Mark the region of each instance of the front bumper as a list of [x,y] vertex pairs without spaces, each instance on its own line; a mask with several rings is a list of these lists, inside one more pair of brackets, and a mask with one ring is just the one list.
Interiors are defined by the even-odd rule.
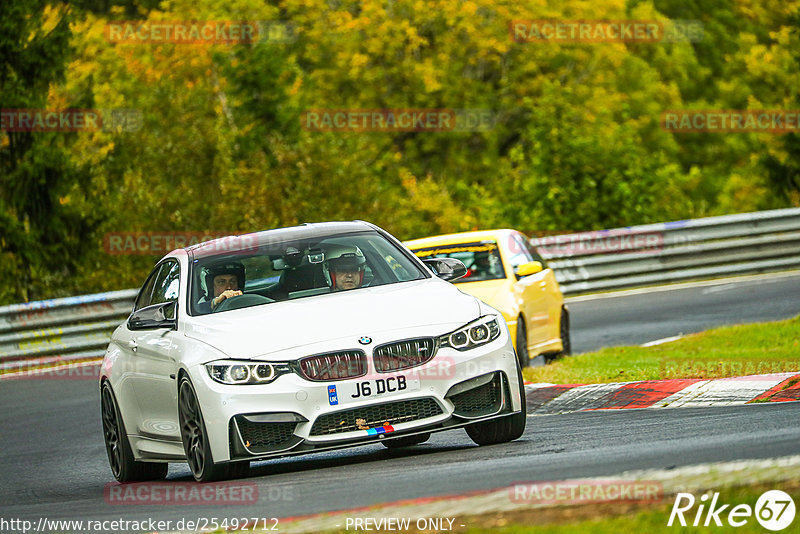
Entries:
[[[447,348],[439,348],[435,357],[426,364],[399,372],[376,373],[371,361],[368,376],[331,382],[310,382],[295,374],[284,375],[267,385],[225,385],[213,381],[201,365],[189,370],[200,402],[212,452],[216,462],[261,459],[371,443],[386,438],[441,431],[518,412],[521,408],[520,389],[516,358],[507,330],[503,329],[501,335],[489,344],[462,352]],[[367,400],[344,399],[338,404],[331,404],[328,387],[337,386],[341,392],[359,381],[401,377],[415,386],[406,391],[388,391]]]

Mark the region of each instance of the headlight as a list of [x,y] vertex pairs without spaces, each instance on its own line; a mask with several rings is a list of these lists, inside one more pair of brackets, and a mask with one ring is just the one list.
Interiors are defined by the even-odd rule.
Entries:
[[288,363],[280,362],[261,362],[257,363],[226,360],[220,360],[205,364],[206,369],[212,379],[223,384],[263,384],[270,383],[276,379],[280,375],[292,372]]
[[487,315],[439,338],[439,346],[444,347],[450,347],[461,351],[466,350],[489,343],[498,337],[501,331],[497,316],[493,315]]

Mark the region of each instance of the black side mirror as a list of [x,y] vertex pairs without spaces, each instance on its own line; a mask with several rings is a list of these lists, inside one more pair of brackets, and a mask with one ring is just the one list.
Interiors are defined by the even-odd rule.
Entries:
[[465,266],[460,260],[453,258],[433,258],[431,259],[422,259],[423,263],[431,269],[436,276],[444,280],[449,281],[459,279],[467,274],[467,270]]
[[145,307],[133,312],[129,318],[127,323],[130,330],[143,330],[165,328],[175,329],[177,327],[176,312],[176,301],[171,301]]

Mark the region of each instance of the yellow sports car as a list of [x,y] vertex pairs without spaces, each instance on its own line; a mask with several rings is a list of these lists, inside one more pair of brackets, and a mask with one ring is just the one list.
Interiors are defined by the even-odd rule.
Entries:
[[553,272],[524,235],[516,230],[501,229],[452,234],[423,238],[405,242],[406,246],[420,258],[449,257],[461,260],[467,268],[467,275],[453,282],[464,292],[482,300],[502,313],[508,325],[521,365],[541,364],[550,356],[570,354],[569,313],[562,294]]

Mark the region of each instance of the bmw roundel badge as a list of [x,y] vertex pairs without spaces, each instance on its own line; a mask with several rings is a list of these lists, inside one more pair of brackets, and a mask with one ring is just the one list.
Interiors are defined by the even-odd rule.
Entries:
[[359,338],[358,342],[363,345],[367,345],[371,343],[373,339],[367,336],[361,336],[363,337]]

